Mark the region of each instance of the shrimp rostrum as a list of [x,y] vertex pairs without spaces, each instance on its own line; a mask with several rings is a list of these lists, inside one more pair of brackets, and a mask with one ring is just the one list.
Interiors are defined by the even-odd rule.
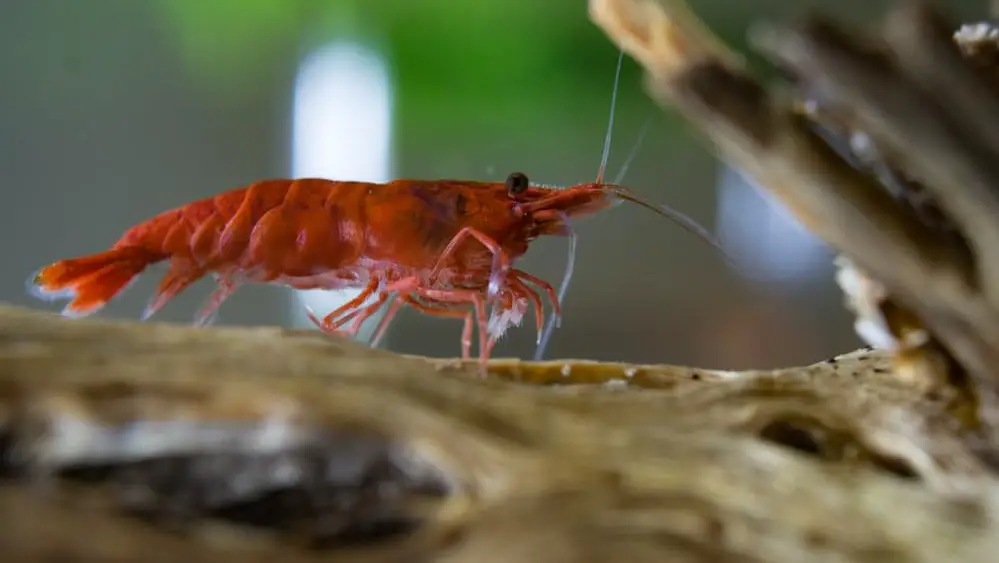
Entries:
[[196,316],[195,324],[209,323],[224,300],[243,283],[271,283],[299,289],[361,289],[359,296],[321,318],[309,315],[327,333],[355,334],[363,322],[383,307],[389,307],[374,336],[380,338],[401,306],[407,305],[428,314],[465,319],[462,337],[462,356],[469,359],[473,328],[477,324],[479,357],[485,362],[494,343],[513,325],[519,325],[530,303],[534,305],[539,329],[543,323],[542,293],[550,299],[556,316],[561,314],[558,295],[550,284],[513,266],[539,236],[569,236],[571,220],[606,208],[618,201],[629,200],[665,214],[664,209],[644,202],[623,187],[596,182],[558,189],[530,184],[525,174],[512,173],[504,183],[448,180],[433,181],[402,179],[383,184],[308,179],[263,181],[167,211],[129,229],[108,251],[59,261],[42,269],[29,280],[32,291],[41,298],[71,298],[62,314],[81,317],[97,311],[152,264],[169,260],[169,267],[142,317],[146,319],[184,289],[208,274],[215,278],[217,287]]

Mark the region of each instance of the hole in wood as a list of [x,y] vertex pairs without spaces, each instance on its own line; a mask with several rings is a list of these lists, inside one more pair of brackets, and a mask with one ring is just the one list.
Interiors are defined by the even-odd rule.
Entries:
[[815,433],[804,425],[795,421],[783,420],[776,420],[767,424],[760,430],[759,435],[764,440],[800,451],[808,454],[821,456],[823,452],[823,447]]
[[[113,505],[151,524],[182,533],[199,522],[210,521],[286,534],[305,547],[325,550],[359,546],[407,535],[419,528],[429,510],[445,499],[452,489],[445,476],[396,444],[366,434],[305,427],[287,432],[287,444],[251,440],[250,433],[261,431],[258,424],[235,422],[178,425],[175,436],[155,435],[152,428],[101,428],[104,450],[71,447],[53,431],[38,432],[39,425],[20,416],[0,432],[0,479],[8,483],[52,476],[55,483],[107,494]],[[173,440],[172,453],[152,453],[136,446],[148,447],[168,438]],[[42,463],[31,455],[40,452],[59,453],[59,458]],[[138,440],[134,433],[150,432],[149,436]]]

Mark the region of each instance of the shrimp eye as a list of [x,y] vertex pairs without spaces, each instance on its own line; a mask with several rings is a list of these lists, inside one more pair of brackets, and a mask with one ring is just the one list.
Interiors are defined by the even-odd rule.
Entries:
[[521,194],[527,190],[529,186],[529,180],[525,174],[518,172],[514,172],[509,175],[506,181],[506,188],[509,194],[513,196]]

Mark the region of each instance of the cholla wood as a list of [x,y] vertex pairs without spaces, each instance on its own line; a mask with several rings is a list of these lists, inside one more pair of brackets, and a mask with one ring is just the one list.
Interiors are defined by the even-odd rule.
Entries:
[[[999,357],[999,317],[991,293],[994,221],[962,202],[979,196],[991,170],[980,155],[995,152],[989,131],[967,123],[999,101],[968,78],[995,67],[939,55],[942,35],[930,10],[904,7],[890,16],[884,49],[906,50],[906,71],[882,65],[883,78],[856,74],[878,56],[852,49],[857,39],[824,23],[759,36],[768,53],[796,72],[803,95],[775,98],[678,1],[590,0],[593,20],[648,69],[650,94],[665,106],[678,108],[732,161],[754,173],[811,228],[842,252],[840,280],[861,333],[895,347],[893,352],[864,349],[795,369],[737,372],[670,366],[493,360],[485,380],[476,376],[474,363],[398,356],[309,332],[77,321],[0,305],[0,550],[5,561],[283,562],[342,561],[540,562],[611,561],[808,561],[993,562],[999,552],[999,498],[994,357]],[[906,180],[898,192],[819,142],[816,127],[870,136],[875,162]],[[881,80],[890,82],[920,118],[856,103],[857,115],[844,115],[842,107]],[[942,124],[965,133],[922,153],[898,133],[901,119],[932,130]],[[931,100],[941,61],[964,106],[949,113]]]

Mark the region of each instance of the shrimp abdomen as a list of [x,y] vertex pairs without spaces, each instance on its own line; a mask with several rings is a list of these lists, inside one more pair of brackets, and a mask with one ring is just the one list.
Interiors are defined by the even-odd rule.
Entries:
[[160,214],[126,232],[115,246],[140,246],[207,271],[234,271],[245,274],[255,273],[264,278],[303,276],[341,267],[357,257],[357,246],[350,223],[358,220],[349,211],[359,189],[356,184],[319,179],[278,179],[258,182],[246,187],[232,190]]
[[[254,220],[251,228],[237,231],[235,225],[241,225],[238,211],[224,237],[231,232],[234,238],[248,235],[246,248],[239,267],[264,271],[266,276],[305,277],[320,275],[356,265],[364,250],[365,218],[363,214],[363,198],[367,190],[367,184],[316,180],[298,180],[288,185],[285,197],[280,204],[266,209],[257,217],[258,210],[245,211]],[[225,239],[221,244],[232,243]]]
[[318,179],[285,180],[280,179],[258,182],[246,187],[232,190],[161,213],[131,228],[107,251],[57,262],[39,271],[28,283],[34,295],[50,299],[67,297],[72,299],[64,314],[87,315],[96,311],[121,292],[152,263],[169,259],[170,265],[147,308],[146,316],[151,315],[179,293],[207,274],[215,274],[230,284],[239,280],[263,282],[311,277],[319,279],[336,275],[336,270],[354,265],[362,250],[363,230],[360,199],[367,190],[363,185]]

